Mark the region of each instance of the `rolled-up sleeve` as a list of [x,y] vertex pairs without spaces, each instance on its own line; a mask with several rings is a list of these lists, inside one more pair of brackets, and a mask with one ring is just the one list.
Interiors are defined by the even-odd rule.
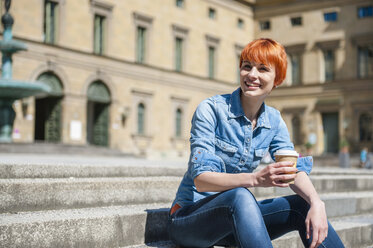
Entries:
[[305,156],[307,157],[302,157],[298,158],[297,163],[297,167],[298,171],[302,171],[309,175],[312,169],[313,165],[313,157],[311,156]]
[[205,172],[226,172],[225,168],[224,163],[221,158],[215,155],[204,149],[196,149],[195,153],[193,155],[190,160],[190,171],[192,179]]

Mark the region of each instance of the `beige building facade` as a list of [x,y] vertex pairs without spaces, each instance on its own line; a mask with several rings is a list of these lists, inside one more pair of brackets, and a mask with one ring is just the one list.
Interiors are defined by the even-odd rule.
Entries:
[[23,0],[13,1],[10,11],[16,21],[13,27],[14,38],[26,43],[29,50],[13,55],[13,78],[31,81],[41,81],[49,85],[53,90],[52,95],[15,101],[14,107],[17,113],[13,133],[13,142],[56,142],[78,145],[97,145],[110,147],[128,153],[163,158],[187,157],[190,122],[193,112],[200,101],[212,95],[233,91],[237,86],[237,56],[244,45],[254,38],[254,22],[252,5],[247,1],[211,0],[192,1],[158,0],[154,1],[140,0],[47,0]]
[[299,149],[305,151],[306,146],[311,149],[314,154],[331,153],[338,152],[340,147],[348,143],[351,152],[357,152],[366,145],[371,151],[373,147],[373,32],[372,1],[350,1],[346,0],[334,1],[282,1],[258,0],[255,7],[255,37],[269,37],[277,40],[285,46],[288,56],[288,67],[287,76],[284,85],[274,91],[267,102],[280,110],[288,126],[293,141]]
[[188,157],[189,130],[192,114],[200,101],[212,95],[231,92],[238,86],[238,57],[242,48],[254,38],[267,37],[277,40],[286,47],[289,63],[286,82],[272,93],[266,103],[281,110],[297,149],[305,153],[321,154],[338,152],[338,144],[349,142],[351,151],[359,151],[364,145],[373,150],[373,64],[372,59],[373,34],[372,1],[339,0],[335,1],[301,1],[259,0],[255,1],[209,0],[19,0],[12,2],[11,13],[16,21],[13,27],[14,38],[26,43],[29,49],[13,56],[13,78],[31,81],[40,80],[53,88],[52,95],[16,101],[14,105],[17,114],[13,132],[13,142],[57,142],[66,144],[107,146],[128,153],[160,158]]

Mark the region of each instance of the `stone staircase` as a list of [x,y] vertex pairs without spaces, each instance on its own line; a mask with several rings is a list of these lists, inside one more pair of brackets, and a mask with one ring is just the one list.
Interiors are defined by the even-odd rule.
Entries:
[[[108,158],[84,160],[76,159],[76,163],[62,163],[58,157],[38,163],[31,159],[26,163],[22,163],[20,158],[12,160],[2,158],[0,154],[0,247],[123,247],[176,247],[168,239],[166,228],[168,208],[173,199],[178,185],[185,170],[184,166],[140,161],[132,161],[117,159],[115,163]],[[357,248],[362,247],[367,248],[373,246],[373,172],[367,170],[328,168],[316,167],[310,176],[327,207],[328,216],[347,247]],[[274,188],[255,188],[253,192],[259,200],[292,193],[290,189]],[[287,248],[303,246],[296,233],[291,233],[273,241],[274,247]]]

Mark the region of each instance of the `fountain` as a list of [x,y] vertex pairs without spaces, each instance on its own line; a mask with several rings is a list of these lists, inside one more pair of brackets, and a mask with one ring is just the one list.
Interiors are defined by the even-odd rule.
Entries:
[[12,137],[13,125],[15,117],[15,112],[12,106],[15,100],[31,96],[50,93],[50,87],[42,83],[36,82],[28,82],[13,80],[12,77],[12,54],[22,50],[27,50],[26,44],[12,39],[12,27],[14,22],[13,18],[9,13],[9,11],[11,0],[5,0],[5,6],[6,12],[1,19],[4,28],[3,35],[3,40],[0,40],[0,50],[2,53],[2,73],[0,81],[0,142],[4,143],[8,143],[12,142]]

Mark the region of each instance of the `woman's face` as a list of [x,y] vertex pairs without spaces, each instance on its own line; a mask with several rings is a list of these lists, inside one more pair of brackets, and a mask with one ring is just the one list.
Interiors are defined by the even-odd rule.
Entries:
[[249,97],[255,97],[264,98],[272,91],[276,74],[275,71],[275,67],[270,65],[266,65],[254,62],[247,61],[243,61],[240,70],[240,83],[242,92],[244,96]]

